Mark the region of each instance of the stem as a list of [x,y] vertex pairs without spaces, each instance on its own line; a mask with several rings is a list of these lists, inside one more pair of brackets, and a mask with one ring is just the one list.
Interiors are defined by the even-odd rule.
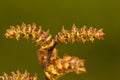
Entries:
[[[50,64],[50,60],[53,50],[55,47],[57,43],[56,41],[55,43],[51,49],[49,50],[48,51],[48,55],[46,63],[44,67],[44,72],[47,68],[47,65]],[[44,73],[44,80],[49,80],[51,79],[48,79],[46,75]]]

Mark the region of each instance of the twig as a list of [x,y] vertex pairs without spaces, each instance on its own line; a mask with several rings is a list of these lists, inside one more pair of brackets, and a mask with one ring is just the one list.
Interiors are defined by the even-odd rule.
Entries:
[[[47,65],[50,64],[50,59],[53,51],[57,43],[56,41],[55,43],[51,49],[49,50],[48,51],[48,55],[46,63],[44,67],[44,72],[47,68]],[[45,80],[49,80],[46,76],[44,73],[44,78]]]

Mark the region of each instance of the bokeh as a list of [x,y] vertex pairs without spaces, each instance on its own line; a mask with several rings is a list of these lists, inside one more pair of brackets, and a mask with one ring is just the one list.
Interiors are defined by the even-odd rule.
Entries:
[[87,73],[79,75],[77,75],[74,73],[70,73],[59,79],[62,80],[120,80],[120,46],[120,13],[120,1],[118,0],[0,0],[0,74],[3,74],[4,72],[9,73],[12,71],[21,70],[19,71],[24,72],[26,70],[32,74],[37,73],[39,77],[40,80],[43,80],[43,71],[40,65],[39,65],[36,53],[39,48],[39,47],[34,45],[36,44],[32,42],[32,40],[27,41],[29,40],[22,39],[18,41],[14,39],[9,40],[4,37],[4,34],[7,28],[11,25],[20,25],[24,22],[27,24],[31,24],[35,22],[37,26],[42,26],[44,30],[50,30],[50,32],[53,36],[54,37],[57,32],[61,31],[62,26],[64,25],[66,29],[71,29],[72,25],[75,24],[79,28],[85,25],[88,27],[95,27],[99,29],[102,28],[105,33],[105,37],[104,40],[97,40],[93,43],[89,42],[84,43],[86,44],[81,43],[77,43],[65,45],[57,45],[58,51],[59,49],[59,54],[61,58],[64,53],[71,55],[77,56],[80,58],[85,59],[85,64],[87,71]]

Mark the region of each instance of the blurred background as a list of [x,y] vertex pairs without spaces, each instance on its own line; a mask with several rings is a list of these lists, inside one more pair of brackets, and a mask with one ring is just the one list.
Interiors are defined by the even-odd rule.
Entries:
[[118,0],[0,0],[0,74],[3,74],[4,72],[9,73],[12,71],[21,70],[19,71],[24,72],[26,70],[32,74],[37,73],[39,77],[39,80],[43,80],[43,76],[42,69],[39,64],[38,61],[36,53],[39,48],[30,40],[31,41],[28,41],[24,39],[20,39],[20,41],[18,41],[14,39],[9,40],[4,37],[4,34],[7,28],[11,25],[21,25],[23,21],[27,24],[31,24],[35,22],[37,26],[42,26],[45,31],[49,29],[51,34],[55,35],[57,32],[61,31],[62,26],[64,25],[66,29],[71,29],[71,28],[74,23],[79,28],[85,25],[88,27],[95,27],[99,29],[102,28],[105,33],[105,37],[104,40],[97,40],[93,43],[89,42],[84,43],[86,44],[78,43],[71,44],[65,45],[56,45],[59,50],[59,55],[61,56],[65,53],[69,54],[70,55],[78,56],[78,57],[86,60],[85,64],[87,71],[87,73],[79,75],[77,75],[74,73],[70,73],[66,75],[59,79],[60,80],[120,80],[120,29],[120,1]]

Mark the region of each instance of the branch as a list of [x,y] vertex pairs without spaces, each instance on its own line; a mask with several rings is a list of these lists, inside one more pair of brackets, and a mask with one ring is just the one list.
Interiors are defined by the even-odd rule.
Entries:
[[[53,50],[55,47],[57,43],[55,41],[55,43],[49,51],[48,49],[48,53],[47,60],[46,62],[44,71],[47,71],[47,67],[50,63],[51,59],[50,61]],[[45,80],[49,80],[49,79],[44,73],[45,79]]]
[[[84,43],[84,42],[89,41],[93,42],[96,39],[104,39],[104,33],[101,29],[97,30],[96,28],[89,27],[91,28],[87,29],[86,26],[84,26],[81,28],[80,29],[73,25],[71,30],[67,30],[63,27],[61,32],[60,32],[56,35],[55,39],[53,39],[51,34],[49,34],[49,31],[43,31],[41,27],[37,28],[35,24],[33,22],[33,25],[27,25],[23,23],[21,26],[19,25],[18,24],[16,29],[14,26],[11,26],[10,29],[7,29],[5,35],[6,38],[16,38],[18,40],[22,37],[26,38],[24,39],[28,39],[32,38],[33,41],[37,43],[38,46],[40,46],[40,49],[38,53],[38,57],[41,64],[44,70],[44,74],[45,80],[56,80],[60,77],[70,72],[74,72],[78,74],[78,73],[82,73],[86,72],[86,70],[84,66],[84,60],[78,58],[74,56],[70,56],[66,55],[62,58],[61,58],[56,54],[58,53],[53,51],[56,50],[55,47],[58,44],[56,43],[67,44],[68,42],[72,43],[76,41]],[[9,78],[13,76],[7,76],[7,74],[4,74],[4,76],[0,76],[0,78]],[[35,79],[32,78],[32,80],[36,80],[37,80],[36,76]],[[17,71],[17,75],[22,73],[18,72]],[[27,80],[31,80],[31,79],[29,79]],[[14,74],[16,75],[15,72]]]

